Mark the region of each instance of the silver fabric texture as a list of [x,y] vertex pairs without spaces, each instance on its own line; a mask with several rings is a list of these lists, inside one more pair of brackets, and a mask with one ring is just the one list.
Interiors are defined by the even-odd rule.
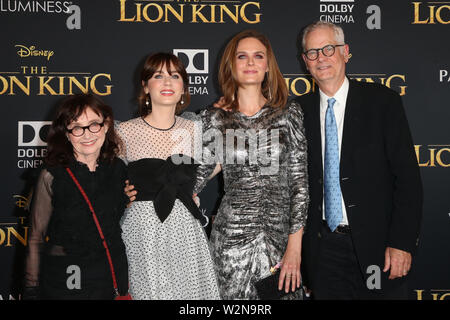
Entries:
[[[205,109],[200,114],[203,130],[203,155],[211,155],[214,160],[206,159],[199,168],[195,191],[201,192],[217,163],[221,163],[224,181],[224,195],[212,228],[210,243],[222,299],[259,299],[253,283],[271,274],[269,269],[282,259],[286,249],[289,234],[296,232],[306,224],[308,203],[307,149],[303,125],[303,115],[300,105],[293,101],[283,108],[273,108],[266,105],[259,112],[252,116],[247,116],[239,112],[229,112],[216,108]],[[232,142],[233,148],[227,147],[227,133],[231,128],[237,136],[246,137],[245,143]],[[269,155],[270,163],[254,160],[255,151],[259,155]],[[288,295],[286,299],[302,299],[301,289],[295,293]],[[278,146],[270,138],[278,133]],[[217,132],[222,133],[222,139],[218,138]],[[278,157],[278,167],[274,164]]]

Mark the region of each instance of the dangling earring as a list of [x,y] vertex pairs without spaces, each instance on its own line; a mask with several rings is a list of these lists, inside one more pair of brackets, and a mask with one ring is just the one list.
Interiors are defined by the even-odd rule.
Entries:
[[149,97],[148,96],[149,94],[146,95],[146,99],[145,103],[148,108],[150,102],[149,101]]
[[268,88],[268,95],[269,101],[273,99],[272,98],[271,89],[269,85]]
[[180,104],[183,105],[184,103],[183,94],[181,97]]

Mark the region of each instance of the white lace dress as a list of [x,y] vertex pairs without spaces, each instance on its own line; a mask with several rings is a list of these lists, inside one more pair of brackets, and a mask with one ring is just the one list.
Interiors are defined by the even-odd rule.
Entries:
[[[207,236],[199,220],[194,217],[192,209],[188,209],[185,205],[188,201],[177,196],[168,215],[162,220],[159,212],[156,200],[145,200],[145,194],[152,194],[147,189],[156,188],[154,183],[146,180],[146,175],[158,175],[163,169],[149,169],[148,164],[154,164],[159,168],[167,168],[166,163],[172,154],[182,154],[194,158],[193,152],[195,124],[191,121],[176,116],[176,121],[173,127],[167,130],[160,130],[152,127],[141,118],[136,118],[119,124],[117,130],[124,144],[122,159],[129,165],[129,175],[133,164],[140,163],[145,165],[148,172],[136,175],[136,184],[140,178],[140,189],[136,186],[138,192],[137,199],[126,211],[122,221],[122,237],[125,244],[129,267],[130,293],[135,300],[145,299],[170,300],[184,299],[188,300],[207,299],[220,299],[215,272],[209,249]],[[173,165],[162,176],[173,174],[167,181],[172,181],[178,177]],[[139,196],[143,196],[144,200],[139,200]],[[165,188],[166,182],[160,184]]]

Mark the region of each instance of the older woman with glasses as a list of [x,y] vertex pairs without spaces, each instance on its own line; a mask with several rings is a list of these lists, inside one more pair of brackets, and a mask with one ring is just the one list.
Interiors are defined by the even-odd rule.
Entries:
[[[24,298],[53,299],[113,299],[116,293],[114,286],[123,294],[128,291],[128,266],[119,223],[127,203],[127,199],[123,193],[124,182],[126,178],[126,168],[124,163],[116,157],[119,140],[114,131],[112,109],[92,94],[80,94],[67,98],[58,108],[48,136],[48,153],[35,189],[31,215],[32,224],[26,265]],[[92,214],[84,197],[69,173],[72,173],[86,194],[91,203],[109,250],[111,261],[109,261]],[[109,262],[112,263],[116,280],[115,286]]]

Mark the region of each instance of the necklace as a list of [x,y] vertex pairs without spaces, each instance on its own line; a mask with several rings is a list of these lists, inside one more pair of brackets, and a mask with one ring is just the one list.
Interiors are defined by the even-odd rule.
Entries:
[[142,118],[145,123],[152,128],[160,131],[166,131],[170,130],[175,126],[176,122],[176,118],[174,118],[174,122],[169,128],[163,129],[155,127],[151,125],[143,118]]

